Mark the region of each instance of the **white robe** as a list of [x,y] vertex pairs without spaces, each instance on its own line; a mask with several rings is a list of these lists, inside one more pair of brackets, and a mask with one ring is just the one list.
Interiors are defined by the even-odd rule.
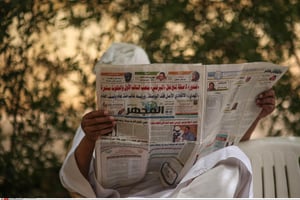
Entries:
[[185,198],[231,198],[235,197],[244,198],[253,198],[253,187],[251,163],[246,155],[236,146],[230,146],[214,152],[199,159],[183,178],[176,188],[167,188],[160,185],[157,176],[148,176],[142,181],[135,185],[118,190],[103,188],[96,178],[94,167],[94,159],[91,160],[89,175],[89,180],[86,180],[79,170],[76,161],[74,152],[84,135],[84,131],[79,127],[74,138],[72,146],[68,154],[65,159],[60,172],[60,179],[62,184],[68,191],[77,193],[84,197],[94,198],[119,197],[146,197]]

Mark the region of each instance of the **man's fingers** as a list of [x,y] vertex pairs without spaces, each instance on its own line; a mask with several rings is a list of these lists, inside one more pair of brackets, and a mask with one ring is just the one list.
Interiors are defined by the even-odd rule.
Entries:
[[263,108],[266,112],[272,112],[275,108],[275,106],[270,104],[271,105],[264,105]]
[[92,111],[86,114],[83,118],[86,119],[90,119],[100,117],[106,116],[108,115],[108,111],[104,110],[95,110],[97,111]]
[[107,134],[111,133],[116,123],[114,119],[114,117],[110,116],[107,111],[101,110],[96,110],[98,111],[94,111],[90,112],[83,117],[81,124],[81,126],[87,137],[91,138],[94,140],[95,140],[99,137],[98,136]]
[[107,129],[111,129],[112,131],[113,125],[112,123],[105,123],[107,124],[103,124],[91,126],[86,126],[85,129],[86,131],[91,132],[95,132],[99,131],[97,132]]
[[273,97],[266,97],[264,98],[260,98],[256,100],[256,102],[257,104],[262,106],[265,105],[275,105],[276,101],[275,103],[275,98]]
[[84,118],[83,121],[84,126],[90,126],[98,124],[108,123],[112,123],[114,120],[115,119],[111,116],[104,116],[106,117],[90,118]]
[[275,98],[275,91],[272,89],[268,89],[270,90],[267,90],[261,93],[258,97],[258,98],[262,98],[271,97]]
[[266,91],[261,93],[256,100],[256,103],[261,106],[266,105],[275,105],[276,101],[275,103],[275,91],[272,89],[270,89]]
[[112,128],[108,128],[106,129],[98,130],[90,133],[94,134],[98,136],[105,135],[106,135],[110,133],[112,133],[113,129]]

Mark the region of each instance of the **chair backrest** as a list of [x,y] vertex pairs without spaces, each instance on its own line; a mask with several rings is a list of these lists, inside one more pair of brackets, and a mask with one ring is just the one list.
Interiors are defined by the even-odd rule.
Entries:
[[300,137],[267,137],[260,139],[255,139],[240,143],[239,147],[244,151],[251,161],[253,173],[253,182],[254,198],[300,198]]

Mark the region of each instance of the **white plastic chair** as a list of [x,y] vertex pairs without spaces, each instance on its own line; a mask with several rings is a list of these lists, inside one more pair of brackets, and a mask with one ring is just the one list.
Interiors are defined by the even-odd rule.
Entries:
[[240,143],[239,146],[248,156],[252,164],[253,176],[253,182],[254,198],[300,198],[300,137],[267,137],[260,139],[255,139]]

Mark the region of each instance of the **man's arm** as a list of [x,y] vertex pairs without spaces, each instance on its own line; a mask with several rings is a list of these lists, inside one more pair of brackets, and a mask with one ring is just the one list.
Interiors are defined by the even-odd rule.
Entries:
[[75,151],[75,158],[79,169],[83,176],[87,179],[88,179],[88,175],[91,161],[95,145],[96,142],[99,136],[104,135],[111,133],[115,124],[113,116],[109,116],[107,111],[99,110],[96,111],[93,111],[85,115],[82,120],[81,125],[82,128],[85,134],[85,135],[79,144],[76,150]]
[[274,111],[275,107],[276,101],[275,91],[272,89],[268,89],[270,90],[265,91],[258,95],[257,99],[256,100],[256,105],[262,108],[262,109],[259,115],[251,125],[250,127],[242,138],[241,141],[244,141],[249,140],[253,132],[260,120],[261,119],[270,114]]

